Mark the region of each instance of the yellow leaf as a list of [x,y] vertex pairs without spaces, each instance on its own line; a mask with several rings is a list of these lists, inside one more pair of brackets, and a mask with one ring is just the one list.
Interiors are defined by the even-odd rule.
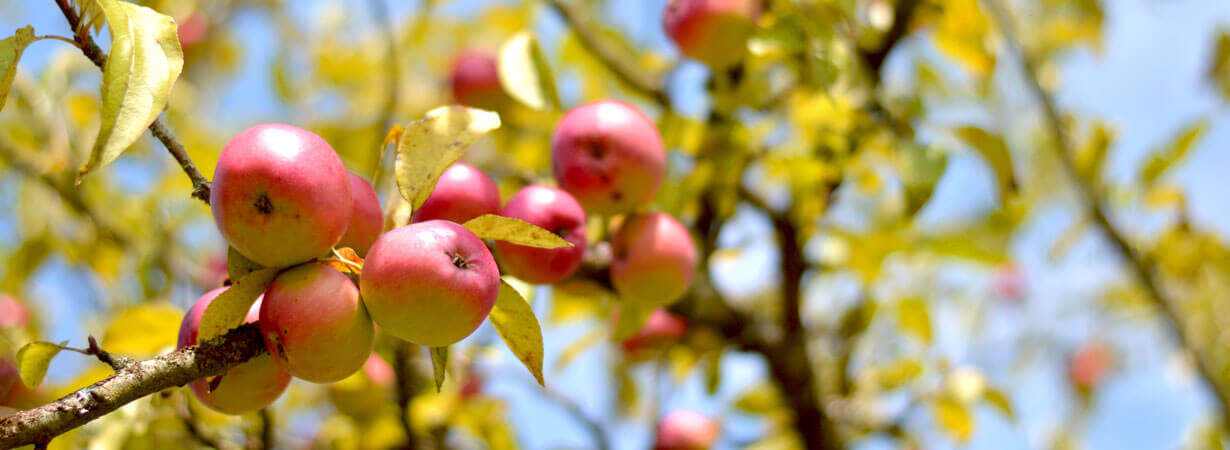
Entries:
[[118,0],[97,0],[111,32],[112,47],[103,70],[103,88],[102,125],[88,160],[78,173],[78,180],[92,170],[108,165],[135,142],[166,106],[172,88],[182,69],[183,55],[179,43],[176,23],[172,18],[145,7]]
[[578,279],[569,279],[552,286],[552,303],[549,322],[558,324],[581,318],[596,316],[600,314],[604,303],[614,299],[614,294],[593,281]]
[[505,42],[500,49],[497,60],[499,80],[505,92],[521,103],[536,110],[560,109],[560,102],[553,77],[545,57],[534,36],[529,31],[521,31]]
[[520,245],[549,249],[564,247],[572,247],[573,245],[557,235],[549,231],[519,219],[505,217],[492,214],[486,214],[470,220],[462,225],[480,238],[498,240]]
[[32,389],[37,387],[43,380],[51,360],[61,351],[63,346],[67,341],[62,342],[58,345],[50,342],[35,341],[27,344],[20,349],[17,354],[17,362],[19,374],[23,384]]
[[974,424],[974,417],[967,407],[956,401],[945,397],[941,397],[930,403],[933,416],[940,428],[954,440],[961,444],[967,442],[972,435]]
[[103,336],[102,344],[109,352],[139,357],[155,356],[161,349],[176,345],[179,325],[185,312],[167,302],[150,302],[126,309],[113,317]]
[[1157,150],[1140,171],[1140,178],[1145,185],[1149,185],[1153,183],[1163,174],[1177,163],[1182,160],[1203,136],[1208,128],[1210,122],[1206,119],[1201,119],[1178,132],[1165,146]]
[[412,210],[417,210],[431,193],[440,175],[460,157],[478,138],[500,126],[500,117],[493,112],[459,106],[446,106],[430,110],[424,119],[410,123],[398,143],[395,167],[396,178],[401,196],[409,202]]
[[899,325],[905,332],[912,335],[926,343],[930,343],[932,339],[932,328],[927,304],[922,298],[907,298],[900,300],[897,304],[897,309]]
[[956,135],[968,145],[976,149],[993,169],[1002,190],[1011,190],[1015,184],[1012,160],[1008,147],[1002,137],[975,126],[966,126],[956,129]]
[[544,354],[542,332],[537,319],[526,300],[510,285],[502,280],[498,298],[488,317],[494,327],[512,353],[518,357],[540,384],[545,386],[542,372]]
[[203,313],[199,327],[198,342],[205,342],[243,324],[245,318],[252,305],[279,273],[279,269],[273,268],[267,268],[252,272],[233,282],[231,286],[212,301]]
[[638,302],[620,301],[617,320],[613,334],[612,340],[617,341],[623,341],[631,338],[637,334],[645,324],[653,309],[651,306],[642,304]]
[[34,41],[34,28],[28,25],[15,31],[15,35],[0,41],[0,110],[5,105],[7,94],[15,77],[17,64],[26,46]]
[[439,393],[443,384],[446,374],[447,363],[449,350],[447,346],[443,347],[433,347],[429,348],[430,359],[432,363],[434,380],[437,391]]
[[986,389],[983,394],[983,399],[1001,413],[1004,417],[1010,421],[1015,421],[1016,417],[1009,397],[1004,392],[994,389]]
[[995,66],[995,56],[988,50],[988,40],[990,32],[990,22],[980,7],[977,0],[950,0],[942,3],[943,13],[935,29],[933,36],[936,47],[977,75],[988,75]]
[[556,374],[563,371],[573,360],[595,345],[603,341],[603,335],[602,328],[598,327],[591,327],[588,332],[565,347],[561,350],[553,368]]
[[227,261],[227,270],[228,276],[232,281],[240,279],[252,272],[264,268],[263,266],[249,259],[232,247],[228,246]]

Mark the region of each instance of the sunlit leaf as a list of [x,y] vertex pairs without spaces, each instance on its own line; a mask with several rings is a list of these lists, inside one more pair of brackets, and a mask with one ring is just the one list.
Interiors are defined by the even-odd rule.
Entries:
[[951,0],[943,3],[942,15],[933,33],[933,41],[938,49],[961,64],[969,71],[980,76],[987,75],[994,69],[996,61],[995,55],[989,50],[989,42],[991,31],[991,22],[982,9],[977,0]]
[[903,387],[923,374],[925,369],[921,362],[916,358],[907,357],[894,360],[888,363],[870,368],[864,375],[875,389],[883,391],[895,390]]
[[746,389],[734,400],[733,407],[739,411],[754,415],[762,415],[769,414],[784,407],[784,403],[776,387],[769,383],[762,382],[754,385]]
[[60,352],[67,341],[62,342],[58,345],[50,342],[34,341],[23,346],[16,355],[19,374],[23,384],[32,389],[37,387],[42,381],[46,373],[51,360]]
[[1210,125],[1208,119],[1201,119],[1187,126],[1174,135],[1169,142],[1159,149],[1155,150],[1153,154],[1140,170],[1140,179],[1146,185],[1152,184],[1173,166],[1182,160],[1204,135]]
[[617,341],[623,341],[632,338],[641,330],[651,314],[653,310],[652,306],[642,304],[638,302],[620,301],[617,319],[614,331],[612,336],[612,340]]
[[500,48],[497,60],[498,66],[499,80],[505,92],[521,103],[536,110],[560,109],[560,103],[553,76],[545,56],[531,33],[527,31],[523,31],[508,39]]
[[493,214],[486,214],[465,222],[463,226],[471,231],[481,239],[492,239],[526,246],[549,249],[564,247],[569,247],[573,245],[559,236],[549,231],[519,219],[500,216]]
[[449,350],[447,346],[443,347],[431,347],[428,349],[432,365],[435,386],[439,393],[445,380]]
[[184,314],[182,310],[166,302],[151,302],[141,304],[124,310],[114,316],[103,335],[102,344],[109,352],[120,354],[143,357],[153,356],[163,349],[176,345],[179,323]]
[[437,183],[439,176],[461,156],[478,138],[500,126],[500,119],[497,113],[459,106],[445,106],[428,111],[425,118],[409,124],[398,143],[395,167],[396,178],[400,193],[410,204],[412,210],[417,210],[426,200]]
[[592,327],[585,334],[568,345],[561,350],[554,364],[553,371],[556,373],[562,372],[575,358],[579,356],[589,349],[604,341],[604,334],[601,328],[597,327]]
[[1213,55],[1209,64],[1208,78],[1213,82],[1224,101],[1230,101],[1230,32],[1223,31],[1218,34]]
[[974,418],[972,412],[964,405],[952,399],[945,397],[939,397],[930,403],[932,414],[939,428],[947,434],[950,438],[959,443],[965,443],[972,437],[974,426]]
[[1004,416],[1008,421],[1016,421],[1016,416],[1011,401],[1005,392],[995,389],[989,388],[984,391],[983,396],[984,400],[992,406]]
[[183,56],[174,19],[148,8],[119,0],[97,0],[110,30],[112,45],[103,71],[102,124],[89,158],[78,174],[78,178],[93,170],[108,165],[135,142],[166,106],[172,88],[182,69]]
[[975,126],[966,126],[958,128],[955,132],[966,144],[978,151],[994,171],[1002,191],[1012,190],[1015,186],[1014,170],[1010,152],[1002,137]]
[[1113,131],[1107,125],[1100,123],[1095,123],[1083,143],[1076,149],[1073,157],[1075,166],[1082,177],[1095,182],[1099,180],[1106,158],[1107,152],[1114,137]]
[[540,385],[545,385],[542,372],[544,357],[542,331],[537,319],[526,300],[508,283],[501,280],[498,298],[488,317],[495,329],[512,352],[528,369]]
[[203,313],[199,327],[198,342],[205,342],[243,324],[245,318],[252,305],[272,282],[279,272],[277,268],[267,268],[252,272],[233,282],[231,286],[212,301]]
[[597,316],[602,313],[602,306],[615,298],[615,294],[592,281],[588,280],[571,278],[551,286],[552,298],[552,304],[548,321],[555,324],[563,323],[579,319]]
[[265,268],[261,265],[251,260],[240,253],[233,247],[228,246],[227,261],[227,270],[228,276],[232,281],[240,279],[250,273]]
[[907,298],[899,301],[896,305],[899,324],[903,331],[926,343],[930,343],[932,339],[932,329],[930,316],[927,303],[922,298]]
[[34,30],[32,26],[27,26],[17,29],[14,36],[0,40],[0,109],[4,108],[8,92],[15,76],[18,62],[24,50],[34,39]]

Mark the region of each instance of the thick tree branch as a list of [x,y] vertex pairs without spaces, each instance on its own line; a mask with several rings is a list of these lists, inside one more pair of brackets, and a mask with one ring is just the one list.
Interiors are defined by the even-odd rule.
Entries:
[[580,40],[581,43],[615,74],[617,78],[634,90],[649,97],[667,108],[670,108],[670,101],[657,76],[644,70],[625,56],[615,43],[601,36],[601,31],[595,24],[595,19],[573,0],[550,0],[551,6],[560,14]]
[[1038,64],[1022,46],[1008,11],[998,0],[983,0],[1003,35],[1007,48],[1019,58],[1023,77],[1029,90],[1043,109],[1046,122],[1056,142],[1060,160],[1067,175],[1075,183],[1079,200],[1084,210],[1107,238],[1115,252],[1123,258],[1134,278],[1138,280],[1152,301],[1160,310],[1177,342],[1195,356],[1196,367],[1217,398],[1222,410],[1223,427],[1230,431],[1230,387],[1221,382],[1217,376],[1218,371],[1199,348],[1195,338],[1189,335],[1183,312],[1175,300],[1168,297],[1162,290],[1162,282],[1151,269],[1143,257],[1135,252],[1125,236],[1112,224],[1099,201],[1097,188],[1092,181],[1081,176],[1073,159],[1073,146],[1062,119],[1051,97],[1041,85],[1037,76]]
[[0,449],[49,442],[52,438],[87,423],[140,398],[202,378],[219,375],[232,367],[266,351],[260,332],[255,325],[245,325],[217,338],[196,346],[187,347],[152,359],[128,364],[109,377],[43,406],[19,412],[0,420]]
[[[170,131],[159,119],[155,119],[148,127],[153,136],[158,139],[175,159],[192,182],[193,188],[192,196],[208,204],[210,194],[211,184],[199,171],[191,160],[182,144],[177,141]],[[81,50],[96,66],[102,69],[106,63],[107,57],[105,53],[94,41],[90,35],[88,27],[83,27],[80,18],[67,0],[55,0],[73,32],[74,40],[78,43]]]

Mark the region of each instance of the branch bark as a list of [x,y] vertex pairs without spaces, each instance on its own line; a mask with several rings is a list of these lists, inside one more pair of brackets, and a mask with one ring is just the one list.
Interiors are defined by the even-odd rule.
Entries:
[[581,43],[615,74],[617,78],[630,88],[649,97],[667,108],[671,107],[669,99],[656,75],[646,72],[635,63],[622,54],[615,43],[601,36],[599,28],[595,26],[593,17],[573,1],[567,0],[551,0],[550,4],[563,18],[579,39]]
[[152,359],[128,364],[105,379],[67,395],[51,403],[0,419],[0,448],[10,448],[32,444],[45,444],[55,437],[100,417],[138,399],[166,389],[184,385],[195,380],[221,374],[230,368],[266,351],[260,332],[255,325],[245,325],[215,339],[196,346],[187,347]]

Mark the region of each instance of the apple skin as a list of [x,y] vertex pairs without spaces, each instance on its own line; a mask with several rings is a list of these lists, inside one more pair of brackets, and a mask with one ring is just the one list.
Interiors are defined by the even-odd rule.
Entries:
[[1106,344],[1099,342],[1092,342],[1082,347],[1070,357],[1068,371],[1069,380],[1079,389],[1090,390],[1102,383],[1111,368],[1113,361],[1111,349]]
[[[222,375],[221,381],[211,393],[209,387],[210,379],[199,379],[190,383],[190,387],[199,400],[208,407],[222,413],[235,415],[264,408],[278,399],[290,382],[291,375],[277,363],[270,354],[262,354],[230,369]],[[177,344],[178,349],[197,344],[200,321],[207,307],[218,296],[230,287],[220,287],[212,290],[201,296],[189,310],[181,323]],[[254,323],[258,321],[260,308],[264,297],[257,299],[246,316],[245,323]]]
[[688,327],[687,321],[683,318],[670,313],[663,308],[657,308],[650,314],[641,330],[637,334],[621,343],[621,347],[626,354],[631,354],[656,348],[662,344],[672,342],[681,338],[686,334]]
[[499,82],[498,66],[494,56],[484,51],[475,49],[468,49],[457,54],[453,60],[450,70],[450,85],[453,99],[460,104],[467,106],[488,109],[499,109],[506,105],[509,99]]
[[363,267],[360,284],[363,299],[382,331],[409,342],[430,347],[441,347],[456,343],[472,333],[487,316],[497,299],[501,276],[493,257],[482,241],[470,231],[451,221],[433,220],[409,225],[392,230],[381,236],[372,247]]
[[434,189],[424,203],[412,214],[412,222],[422,222],[430,220],[446,220],[461,224],[478,216],[497,213],[500,208],[500,194],[495,182],[483,172],[472,165],[458,161],[442,173]]
[[306,130],[284,124],[261,124],[245,130],[230,140],[221,152],[212,185],[210,203],[214,219],[222,236],[244,256],[267,267],[286,267],[323,255],[339,241],[350,223],[353,204],[348,173],[335,151],[320,137]]
[[0,294],[0,329],[9,328],[22,328],[29,324],[30,320],[30,311],[22,302],[15,297],[5,294]]
[[558,123],[551,140],[553,174],[562,189],[573,195],[586,211],[592,214],[608,215],[629,212],[651,200],[660,186],[665,170],[665,153],[663,141],[654,123],[643,113],[634,107],[621,101],[608,99],[587,103],[571,109]]
[[701,450],[710,448],[717,439],[719,432],[718,425],[710,418],[698,412],[690,410],[676,410],[667,414],[661,421],[657,430],[654,450]]
[[611,240],[613,258],[610,268],[610,276],[616,289],[624,299],[644,305],[655,306],[664,306],[678,300],[689,288],[696,270],[697,258],[695,246],[687,229],[670,215],[658,211],[627,218]]
[[270,354],[294,376],[315,383],[326,383],[338,381],[359,370],[369,358],[373,346],[374,332],[372,320],[360,299],[358,289],[347,276],[321,263],[314,262],[301,265],[281,273],[267,289],[260,312],[260,327]]
[[739,63],[746,52],[746,42],[753,32],[761,9],[759,0],[670,0],[663,17],[663,26],[668,36],[672,39],[683,54],[702,62],[715,69],[722,69]]
[[501,216],[519,219],[557,234],[574,246],[552,249],[546,249],[514,244],[503,241],[496,241],[497,253],[506,272],[524,281],[537,284],[554,284],[572,275],[580,265],[586,248],[586,217],[583,208],[570,194],[557,188],[543,185],[531,185],[522,189],[511,197],[500,213]]
[[383,214],[377,194],[369,182],[356,174],[349,173],[350,189],[353,199],[353,206],[351,218],[347,229],[338,243],[337,247],[349,247],[356,251],[360,256],[364,256],[371,245],[379,236],[383,230]]

